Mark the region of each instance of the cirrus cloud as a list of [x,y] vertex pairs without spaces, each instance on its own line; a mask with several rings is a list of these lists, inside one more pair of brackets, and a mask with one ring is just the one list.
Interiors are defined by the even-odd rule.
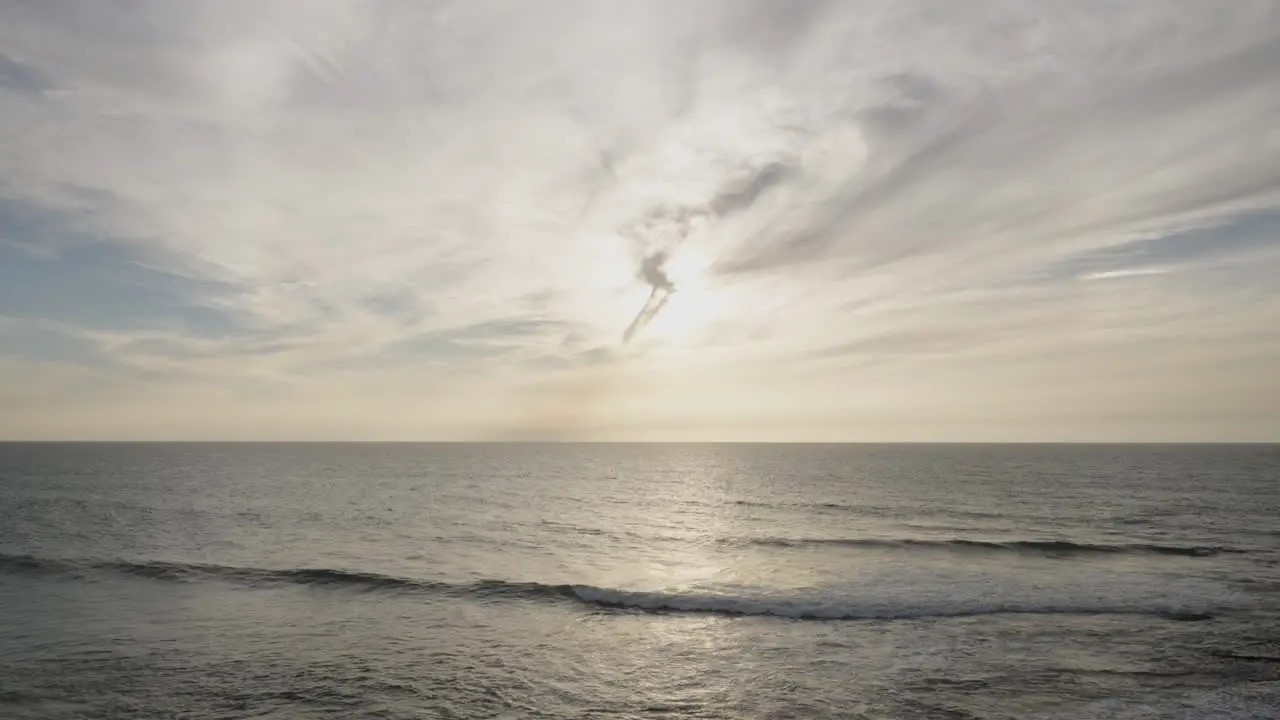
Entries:
[[[795,9],[768,2],[359,2],[7,3],[0,6],[0,227],[0,342],[8,369],[0,386],[3,436],[736,438],[755,439],[1268,439],[1280,425],[1277,327],[1280,267],[1280,4],[1245,0],[1221,8],[1187,0],[1058,3],[812,2]],[[50,357],[32,333],[62,336],[80,355]]]

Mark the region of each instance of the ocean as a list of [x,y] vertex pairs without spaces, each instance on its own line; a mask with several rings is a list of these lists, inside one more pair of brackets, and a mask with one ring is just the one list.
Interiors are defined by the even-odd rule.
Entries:
[[0,444],[0,718],[508,718],[1280,718],[1280,446],[512,444],[32,444]]

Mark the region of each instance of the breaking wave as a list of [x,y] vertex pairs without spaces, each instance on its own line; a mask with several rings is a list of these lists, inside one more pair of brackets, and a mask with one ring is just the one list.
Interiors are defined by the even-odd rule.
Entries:
[[416,593],[495,600],[570,601],[599,608],[641,612],[702,613],[732,616],[768,616],[805,620],[882,620],[1010,614],[1122,615],[1146,615],[1181,621],[1199,621],[1213,618],[1208,612],[1172,608],[1130,607],[1093,603],[994,602],[938,604],[920,603],[864,602],[842,598],[756,597],[714,593],[637,591],[581,585],[483,580],[471,583],[451,583],[325,568],[263,569],[218,565],[151,561],[139,562],[84,560],[75,561],[0,554],[0,574],[53,574],[79,578],[97,571],[168,581],[186,582],[217,580],[253,586],[272,584],[343,587],[366,592]]

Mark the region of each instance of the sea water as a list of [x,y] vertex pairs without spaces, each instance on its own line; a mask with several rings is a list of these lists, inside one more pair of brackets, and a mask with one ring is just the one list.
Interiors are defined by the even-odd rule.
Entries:
[[1269,446],[510,444],[0,444],[0,718],[1276,718],[1280,707],[1280,447]]

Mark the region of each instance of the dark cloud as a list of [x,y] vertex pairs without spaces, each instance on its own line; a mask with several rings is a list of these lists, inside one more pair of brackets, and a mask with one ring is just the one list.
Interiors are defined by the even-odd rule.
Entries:
[[667,254],[663,252],[658,252],[644,258],[641,264],[641,276],[643,280],[654,288],[669,291],[673,291],[675,287],[666,272],[664,266],[667,260]]
[[661,311],[676,288],[666,272],[664,266],[667,260],[667,253],[659,251],[645,257],[641,263],[640,278],[651,286],[651,291],[644,304],[623,333],[623,343],[629,343],[637,333],[645,328]]
[[639,242],[658,245],[660,249],[648,251],[641,260],[638,277],[652,289],[644,304],[623,333],[623,343],[628,343],[659,314],[677,289],[665,269],[671,253],[687,238],[695,222],[701,219],[717,219],[746,211],[770,190],[784,183],[797,173],[797,166],[780,162],[771,162],[724,186],[703,206],[666,206],[655,208],[638,221],[623,229],[623,234]]
[[663,288],[654,287],[651,291],[643,306],[623,333],[623,340],[624,344],[630,343],[636,334],[645,328],[661,311],[666,305],[674,291]]

